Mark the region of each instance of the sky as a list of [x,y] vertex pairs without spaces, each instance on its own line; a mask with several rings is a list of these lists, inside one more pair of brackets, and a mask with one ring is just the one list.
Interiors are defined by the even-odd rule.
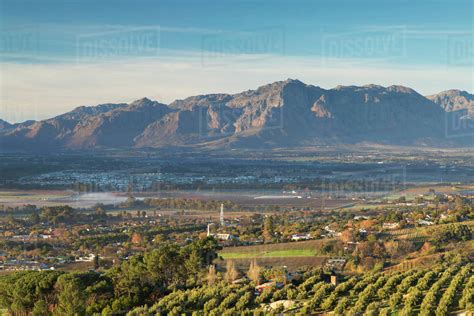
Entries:
[[28,0],[0,0],[0,118],[12,122],[48,118],[68,111],[78,106],[131,101],[144,97],[167,103],[193,95],[219,92],[236,93],[276,81],[291,78],[328,89],[340,85],[362,85],[371,83],[387,86],[394,84],[409,86],[425,96],[454,88],[474,93],[474,6],[474,1],[406,0],[390,1],[317,0],[311,1],[260,1],[252,0],[228,1],[74,0]]

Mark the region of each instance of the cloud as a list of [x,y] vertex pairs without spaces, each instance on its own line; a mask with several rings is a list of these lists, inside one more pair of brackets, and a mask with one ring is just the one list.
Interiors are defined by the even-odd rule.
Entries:
[[394,84],[409,86],[426,95],[450,88],[457,88],[473,92],[473,73],[470,67],[426,66],[413,67],[390,65],[382,60],[378,62],[359,60],[323,59],[319,57],[296,57],[261,55],[246,55],[224,56],[208,60],[205,54],[193,53],[172,56],[168,54],[161,57],[147,58],[130,58],[98,63],[72,63],[32,64],[4,63],[0,64],[0,118],[15,122],[31,119],[42,119],[63,113],[80,105],[92,105],[111,102],[130,102],[145,96],[166,103],[193,95],[211,93],[234,93],[255,88],[266,83],[289,78],[297,78],[307,83],[329,88],[339,85],[360,85],[372,83],[388,86]]

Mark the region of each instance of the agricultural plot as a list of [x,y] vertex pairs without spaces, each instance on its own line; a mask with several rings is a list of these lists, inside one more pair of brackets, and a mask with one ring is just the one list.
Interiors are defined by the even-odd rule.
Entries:
[[276,250],[272,251],[254,252],[256,253],[250,252],[228,252],[222,253],[222,257],[225,259],[249,258],[256,258],[279,257],[299,257],[314,256],[315,252],[310,249],[288,249],[286,250]]
[[228,254],[242,254],[242,256],[253,256],[256,254],[269,253],[290,251],[290,255],[292,251],[309,251],[308,252],[312,251],[315,253],[324,243],[332,239],[325,239],[323,240],[313,240],[294,242],[271,244],[258,245],[252,246],[248,246],[232,247],[224,248],[220,253],[220,255],[225,256]]
[[472,311],[474,307],[474,270],[472,264],[461,264],[446,266],[438,265],[431,269],[412,269],[404,272],[380,273],[369,273],[359,276],[348,277],[335,285],[327,281],[322,274],[315,273],[298,283],[288,283],[283,288],[267,287],[259,296],[255,293],[252,283],[239,285],[222,282],[209,286],[205,286],[183,291],[176,291],[163,298],[145,311],[149,313],[179,314],[183,313],[190,314],[194,312],[198,315],[242,314],[247,315],[272,311],[294,313],[298,315],[305,315],[331,312],[336,315],[448,315],[453,312]]
[[250,262],[254,259],[258,259],[258,263],[264,266],[280,267],[285,266],[290,269],[295,269],[302,266],[323,266],[326,260],[326,256],[320,256],[319,252],[324,241],[320,240],[311,240],[305,241],[265,245],[234,247],[225,248],[218,254],[225,260],[232,260],[240,269],[248,269]]

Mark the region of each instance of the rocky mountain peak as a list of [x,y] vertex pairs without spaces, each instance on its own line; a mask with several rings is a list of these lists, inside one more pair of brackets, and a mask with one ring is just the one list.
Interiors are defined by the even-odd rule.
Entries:
[[129,109],[135,109],[143,107],[150,107],[155,106],[159,104],[157,101],[153,101],[146,97],[143,97],[143,98],[136,100],[130,103],[127,107]]
[[0,119],[0,130],[5,129],[12,128],[13,126],[13,125],[4,120]]
[[453,89],[447,90],[434,95],[430,95],[426,97],[441,107],[446,111],[466,110],[471,113],[474,113],[474,95],[462,90]]
[[411,88],[395,85],[386,87],[373,84],[361,86],[338,86],[332,89],[325,89],[292,79],[278,81],[236,94],[219,93],[193,96],[165,105],[145,97],[127,104],[104,104],[93,107],[79,107],[72,111],[48,120],[41,121],[26,125],[17,125],[9,129],[0,129],[0,141],[5,148],[38,149],[85,149],[129,147],[202,146],[234,146],[243,147],[276,146],[280,147],[330,143],[346,143],[367,142],[391,144],[415,144],[444,143],[444,133],[445,111],[461,107],[472,108],[473,96],[464,91],[450,90],[434,96],[424,97]]

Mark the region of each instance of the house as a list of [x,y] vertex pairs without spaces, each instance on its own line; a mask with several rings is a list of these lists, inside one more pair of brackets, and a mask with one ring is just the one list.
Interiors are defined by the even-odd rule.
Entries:
[[339,236],[343,233],[339,232],[337,232],[335,227],[333,226],[335,225],[328,225],[324,227],[324,229],[327,233],[328,238],[329,237],[334,237]]
[[384,230],[385,229],[396,229],[400,227],[400,224],[395,222],[384,222],[382,226]]
[[371,216],[361,215],[357,215],[356,217],[355,215],[353,219],[356,220],[367,220],[371,218]]
[[420,220],[417,221],[418,224],[424,226],[429,226],[434,224],[433,222],[425,219],[425,220],[420,219]]
[[291,236],[291,240],[296,241],[304,240],[308,240],[311,239],[311,235],[308,233],[306,234],[294,234]]
[[331,269],[336,269],[341,270],[344,266],[346,262],[346,260],[345,258],[333,257],[335,258],[331,258],[326,261],[326,266]]
[[76,262],[92,262],[94,260],[95,256],[95,255],[91,253],[91,254],[84,256],[82,256],[76,259]]
[[324,230],[329,233],[333,234],[337,232],[333,229],[333,228],[328,225],[324,227]]
[[284,284],[280,282],[272,281],[268,282],[258,285],[255,287],[255,291],[259,293],[263,292],[264,289],[272,287],[276,287],[278,289],[283,288]]
[[219,233],[215,234],[210,234],[213,236],[217,239],[223,241],[238,240],[239,238],[240,237],[231,234],[223,233]]

